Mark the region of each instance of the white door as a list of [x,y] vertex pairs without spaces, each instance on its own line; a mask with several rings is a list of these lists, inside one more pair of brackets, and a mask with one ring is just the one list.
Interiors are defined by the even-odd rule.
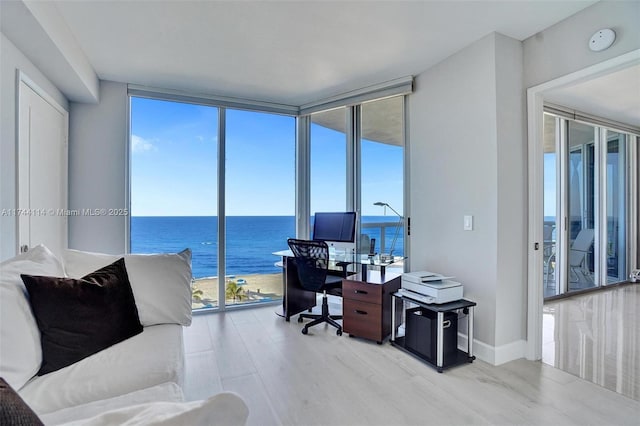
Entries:
[[23,252],[34,245],[43,244],[56,253],[67,247],[68,238],[67,225],[67,151],[68,113],[44,92],[21,74],[19,90],[18,176],[18,237],[19,251]]

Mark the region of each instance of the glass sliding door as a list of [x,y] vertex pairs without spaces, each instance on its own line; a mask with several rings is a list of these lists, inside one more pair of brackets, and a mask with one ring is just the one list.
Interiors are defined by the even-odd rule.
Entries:
[[627,160],[626,155],[626,135],[617,132],[604,130],[603,138],[606,142],[606,164],[605,168],[606,196],[606,239],[605,243],[606,255],[604,266],[606,273],[606,278],[603,284],[610,284],[625,281],[627,277],[626,252],[626,241],[627,229],[626,225],[627,203],[626,195],[628,184],[626,169]]
[[225,162],[225,223],[226,233],[224,291],[225,305],[234,305],[275,301],[283,298],[282,269],[273,264],[278,260],[272,253],[287,248],[287,239],[295,236],[295,117],[228,109],[226,113]]
[[633,136],[606,128],[545,113],[544,120],[544,185],[543,268],[544,296],[548,297],[626,281],[630,268],[628,264],[629,248],[629,222],[638,218],[630,218],[630,200],[635,199],[631,193],[632,184],[630,171],[635,161],[629,153],[628,141],[635,140]]
[[218,108],[164,100],[130,97],[131,118],[130,139],[130,248],[130,253],[176,253],[188,247],[192,252],[193,288],[193,309],[219,306],[217,282],[218,267],[217,224],[217,158]]
[[560,160],[557,150],[556,141],[559,137],[561,126],[560,119],[549,114],[544,114],[544,145],[543,174],[544,178],[543,189],[544,193],[543,202],[544,219],[543,228],[543,266],[544,296],[547,297],[559,294],[559,276],[556,272],[556,251],[558,220],[558,165]]
[[375,240],[375,251],[379,253],[399,255],[404,254],[404,166],[404,98],[400,96],[364,103],[361,107],[361,137],[359,150],[360,156],[360,184],[361,220],[361,251],[369,251],[369,241]]
[[568,158],[567,171],[568,183],[566,188],[568,204],[567,216],[568,220],[568,246],[569,250],[567,264],[568,290],[579,290],[593,287],[597,285],[596,266],[594,259],[596,193],[595,186],[595,171],[596,167],[595,158],[595,135],[596,129],[592,126],[571,121],[568,124]]

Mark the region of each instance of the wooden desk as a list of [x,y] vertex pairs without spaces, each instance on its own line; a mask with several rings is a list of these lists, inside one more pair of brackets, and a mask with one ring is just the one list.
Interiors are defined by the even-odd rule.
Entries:
[[[373,340],[380,343],[391,334],[391,298],[390,294],[395,292],[401,287],[401,273],[372,271],[372,266],[379,267],[381,265],[369,265],[369,268],[360,268],[364,273],[353,274],[343,279],[342,291],[343,303],[343,331],[349,333],[352,337],[356,336]],[[305,311],[310,310],[316,306],[316,293],[302,288],[299,282],[295,260],[291,255],[290,250],[273,253],[282,257],[283,275],[283,297],[282,308],[276,311],[277,315],[284,317],[289,322],[291,317]],[[350,263],[341,261],[334,265],[343,271],[333,270],[334,274],[349,274],[343,269]],[[339,291],[328,294],[340,295]]]
[[[392,300],[391,294],[397,291],[401,285],[401,274],[388,273],[382,274],[378,271],[368,271],[364,280],[362,273],[343,279],[342,289],[343,305],[343,331],[353,337],[360,337],[376,341],[379,345],[391,333],[392,325],[392,303],[402,302]],[[402,309],[396,309],[397,313]]]
[[[286,321],[290,321],[291,317],[304,311],[309,311],[316,306],[316,292],[305,290],[300,284],[297,272],[297,267],[295,262],[295,258],[290,250],[283,250],[272,254],[282,257],[281,264],[283,271],[283,296],[282,309],[276,310],[276,315],[284,317]],[[333,261],[329,273],[342,277],[350,273],[345,270],[351,262],[337,261]],[[340,296],[341,292],[338,289],[336,292],[328,291],[328,294]]]
[[316,306],[316,293],[312,291],[308,291],[302,288],[299,282],[295,258],[283,256],[283,296],[282,309],[276,312],[277,315],[284,317],[286,321],[290,321],[290,317],[302,312],[309,310]]

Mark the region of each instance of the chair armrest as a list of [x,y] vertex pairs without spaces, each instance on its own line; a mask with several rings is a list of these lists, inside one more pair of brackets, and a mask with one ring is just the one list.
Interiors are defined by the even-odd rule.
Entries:
[[328,273],[329,275],[340,276],[344,278],[348,277],[347,276],[347,266],[351,264],[351,262],[339,261],[335,262],[335,263],[337,267],[342,268],[339,270],[329,269]]
[[582,253],[587,254],[591,252],[591,250],[589,249],[587,250],[573,249],[574,248],[570,249],[570,251]]

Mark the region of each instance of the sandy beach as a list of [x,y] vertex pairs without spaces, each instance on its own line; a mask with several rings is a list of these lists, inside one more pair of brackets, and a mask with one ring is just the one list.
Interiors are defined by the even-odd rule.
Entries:
[[[227,282],[234,281],[239,284],[242,289],[241,300],[235,302],[237,303],[276,300],[282,298],[283,292],[282,273],[274,273],[272,274],[252,274],[231,276],[227,277]],[[193,302],[193,308],[195,309],[212,306],[218,306],[218,281],[217,277],[195,279],[193,286],[203,292],[200,302]],[[227,299],[227,303],[235,303],[231,300]]]

